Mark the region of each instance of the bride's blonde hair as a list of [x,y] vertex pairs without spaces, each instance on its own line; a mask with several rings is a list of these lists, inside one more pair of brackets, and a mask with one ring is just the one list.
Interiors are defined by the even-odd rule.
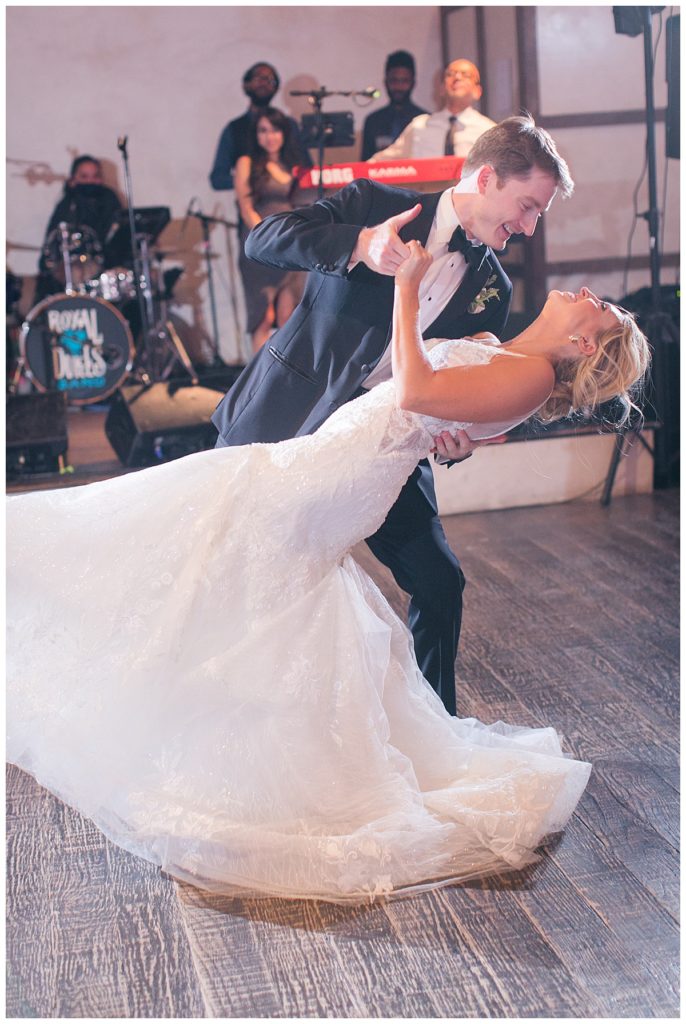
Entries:
[[621,425],[627,421],[632,409],[637,409],[634,398],[650,362],[650,352],[647,340],[628,311],[620,310],[620,318],[616,324],[595,336],[597,348],[593,355],[576,360],[562,361],[556,366],[556,382],[550,397],[537,413],[537,418],[544,422],[549,422],[566,416],[576,411],[588,411],[611,399],[618,399],[624,410],[616,424]]

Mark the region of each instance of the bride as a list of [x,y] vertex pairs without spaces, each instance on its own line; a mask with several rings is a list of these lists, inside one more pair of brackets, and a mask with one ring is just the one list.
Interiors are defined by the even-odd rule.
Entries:
[[564,827],[585,787],[591,766],[564,755],[554,728],[529,729],[451,717],[417,669],[410,634],[348,552],[379,527],[408,476],[442,428],[463,426],[473,439],[496,435],[534,413],[551,419],[618,395],[629,409],[628,389],[645,373],[647,343],[629,315],[589,293],[551,292],[538,319],[512,342],[501,346],[491,337],[440,342],[427,354],[418,329],[418,285],[432,258],[414,241],[410,255],[397,273],[392,344],[394,380],[343,406],[314,434],[275,444],[216,449],[98,484],[8,498],[8,759],[93,821],[113,841],[177,877],[208,889],[351,902],[411,892],[527,865],[545,836]]

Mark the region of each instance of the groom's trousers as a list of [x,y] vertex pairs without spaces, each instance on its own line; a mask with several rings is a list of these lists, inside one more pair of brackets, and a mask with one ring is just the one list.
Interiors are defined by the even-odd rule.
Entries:
[[366,541],[374,555],[389,568],[399,586],[410,595],[408,622],[413,635],[416,658],[421,672],[437,693],[450,714],[456,715],[455,678],[455,664],[461,623],[462,595],[465,579],[457,559],[449,546],[436,510],[431,467],[424,459],[409,478],[381,528]]

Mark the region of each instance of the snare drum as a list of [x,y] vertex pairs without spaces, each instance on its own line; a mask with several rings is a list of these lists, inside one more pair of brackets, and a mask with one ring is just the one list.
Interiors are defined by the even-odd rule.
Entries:
[[82,405],[100,401],[111,394],[124,380],[131,370],[134,354],[133,340],[128,323],[119,311],[103,299],[76,295],[56,295],[47,299],[32,309],[22,327],[21,352],[28,376],[40,391],[57,391],[65,393],[68,403]]

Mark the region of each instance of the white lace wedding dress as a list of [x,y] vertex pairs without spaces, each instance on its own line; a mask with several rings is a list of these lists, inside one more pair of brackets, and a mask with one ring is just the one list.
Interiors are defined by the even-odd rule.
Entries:
[[[214,450],[93,485],[8,499],[8,758],[95,822],[114,842],[183,879],[210,889],[350,901],[406,892],[527,865],[544,836],[564,827],[585,786],[591,766],[564,756],[555,730],[519,728],[450,717],[415,665],[410,634],[348,550],[379,527],[406,479],[444,424],[397,409],[391,382],[340,408],[315,434],[285,442]],[[435,365],[483,362],[504,350],[464,340],[437,344],[430,355]],[[497,433],[502,423],[469,429],[476,437]]]

